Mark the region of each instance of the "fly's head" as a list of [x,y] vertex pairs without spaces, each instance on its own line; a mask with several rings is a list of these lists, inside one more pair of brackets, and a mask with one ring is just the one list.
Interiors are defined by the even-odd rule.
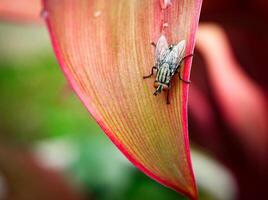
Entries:
[[165,91],[169,89],[169,86],[167,84],[158,82],[159,81],[155,81],[154,84],[154,86],[156,89],[154,93],[155,96],[160,93],[164,90]]

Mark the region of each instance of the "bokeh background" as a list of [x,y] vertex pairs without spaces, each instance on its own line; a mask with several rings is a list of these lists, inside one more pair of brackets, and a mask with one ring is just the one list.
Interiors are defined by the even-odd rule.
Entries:
[[[0,199],[29,200],[44,199],[127,200],[138,200],[145,199],[164,200],[187,199],[179,194],[155,182],[136,169],[116,148],[108,139],[83,106],[66,81],[59,67],[52,49],[46,28],[42,22],[23,23],[13,19],[9,21],[5,20],[0,21]],[[244,67],[245,72],[267,92],[267,69],[263,69],[267,64],[267,50],[268,45],[267,34],[267,14],[264,9],[265,1],[219,1],[215,2],[206,0],[204,6],[201,17],[201,22],[215,22],[221,25],[226,31],[237,59]],[[207,143],[203,134],[197,135],[202,130],[196,123],[190,112],[190,136],[192,140],[192,157],[201,200],[215,200],[247,199],[246,195],[241,197],[241,189],[235,170],[243,167],[246,161],[239,159],[245,152],[238,148],[230,148],[236,145],[239,138],[232,139],[232,130],[228,128],[221,122],[219,128],[225,135],[221,135],[222,145],[231,151],[215,152],[220,150],[214,147],[218,145],[214,140]],[[209,88],[206,76],[205,64],[201,56],[197,51],[193,66],[193,73],[192,78],[193,84],[199,84],[204,88]],[[260,184],[264,186],[267,182],[266,172],[260,175],[266,180]],[[218,121],[222,121],[219,110],[215,109]],[[211,106],[216,107],[213,97],[208,97],[212,100]],[[222,152],[228,155],[218,157]],[[250,182],[250,178],[246,178],[242,180]],[[230,160],[226,159],[230,155]],[[249,173],[253,171],[244,171]],[[205,93],[209,93],[207,89]]]
[[[173,191],[155,182],[136,169],[117,149],[105,135],[92,118],[67,83],[59,67],[52,50],[46,28],[41,25],[7,23],[1,22],[0,27],[0,89],[1,93],[0,104],[0,199],[48,199],[46,192],[51,191],[51,199],[64,198],[77,199],[118,200],[129,199],[133,200],[144,199],[172,200],[185,198]],[[55,188],[64,188],[72,194],[73,198],[63,194]],[[209,194],[201,191],[202,199],[212,199]],[[51,177],[46,177],[48,173]],[[31,164],[27,164],[30,160]]]

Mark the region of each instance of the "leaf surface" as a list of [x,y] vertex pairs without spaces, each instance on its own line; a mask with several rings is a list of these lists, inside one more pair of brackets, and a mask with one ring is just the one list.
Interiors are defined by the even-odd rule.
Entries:
[[[179,0],[169,1],[166,9],[160,8],[164,2],[153,0],[94,0],[90,1],[84,0],[73,1],[69,0],[45,0],[44,4],[47,15],[46,21],[49,29],[55,51],[59,62],[65,75],[83,103],[107,135],[135,166],[153,179],[186,195],[193,199],[197,199],[197,192],[191,164],[188,138],[187,115],[187,107],[188,85],[182,82],[176,76],[172,82],[171,97],[171,105],[166,105],[166,93],[153,97],[154,87],[153,89],[154,78],[144,80],[142,77],[149,74],[154,63],[154,49],[150,42],[156,42],[163,33],[169,44],[176,43],[181,40],[186,40],[186,54],[192,53],[194,46],[196,30],[200,13],[201,1],[197,0]],[[185,61],[182,75],[185,80],[189,78],[191,58]]]

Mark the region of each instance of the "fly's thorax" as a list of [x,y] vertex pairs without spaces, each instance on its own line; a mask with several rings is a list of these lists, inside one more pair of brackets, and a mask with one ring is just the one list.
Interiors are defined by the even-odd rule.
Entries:
[[171,79],[172,73],[168,63],[164,63],[158,68],[156,78],[156,82],[158,82],[165,85],[168,85]]

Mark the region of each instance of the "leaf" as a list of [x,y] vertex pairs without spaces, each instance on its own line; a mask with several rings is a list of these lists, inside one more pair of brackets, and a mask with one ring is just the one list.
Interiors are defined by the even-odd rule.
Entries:
[[0,0],[0,18],[7,20],[26,22],[39,22],[40,24],[41,20],[40,15],[42,6],[41,4],[41,0],[11,0],[13,1],[7,0]]
[[[201,4],[201,0],[174,0],[166,9],[162,10],[160,1],[152,0],[113,0],[109,1],[103,0],[95,0],[91,1],[83,0],[76,1],[66,0],[45,0],[44,4],[47,15],[46,21],[48,26],[56,55],[64,73],[75,91],[91,114],[96,120],[105,133],[133,164],[146,174],[157,181],[175,190],[183,193],[193,199],[197,199],[197,192],[190,159],[187,123],[187,105],[188,85],[175,78],[171,91],[171,104],[167,106],[165,94],[154,96],[153,78],[144,80],[143,75],[149,74],[154,63],[154,50],[150,43],[158,40],[162,32],[170,43],[176,43],[181,40],[186,39],[186,54],[193,53],[195,34],[198,22]],[[191,62],[191,58],[186,60],[182,75],[186,81],[189,77]]]

